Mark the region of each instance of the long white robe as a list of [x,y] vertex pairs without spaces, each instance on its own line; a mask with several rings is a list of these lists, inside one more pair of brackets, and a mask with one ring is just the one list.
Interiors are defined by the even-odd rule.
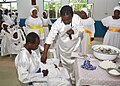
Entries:
[[[70,79],[69,78],[68,73],[63,70],[59,70],[51,65],[50,64],[46,65],[48,64],[45,65],[39,61],[41,59],[39,58],[38,57],[35,51],[32,51],[31,55],[26,49],[27,48],[22,48],[20,53],[16,56],[15,61],[15,65],[18,73],[18,77],[19,79],[22,83],[26,83],[33,82],[33,85],[36,86],[71,86],[70,82],[66,79]],[[39,69],[40,67],[41,69],[41,71],[47,68],[49,72],[48,75],[49,76],[43,77],[43,73],[41,72],[37,73],[37,72]],[[65,78],[66,73],[67,75]]]
[[11,29],[9,29],[7,30],[11,33],[9,33],[2,29],[1,32],[2,39],[1,44],[1,56],[3,56],[11,54],[11,45],[10,47],[11,44],[11,40],[12,36],[11,32],[12,33]]
[[[120,49],[120,32],[113,32],[108,30],[110,29],[108,29],[104,37],[103,44],[108,45],[110,45],[116,47]],[[115,28],[119,30],[120,30],[120,19],[113,19],[112,16],[109,16],[101,20],[104,26],[111,28]]]
[[[94,37],[95,32],[95,28],[94,23],[95,23],[93,19],[90,17],[87,19],[81,19],[81,23],[84,27],[85,30],[88,30],[92,32],[92,36],[91,37]],[[83,54],[88,54],[89,52],[88,51],[89,45],[88,44],[90,39],[90,34],[88,33],[84,33],[82,42],[81,43],[81,50]]]
[[[19,27],[13,27],[12,35],[11,38],[12,36],[11,41],[11,45],[10,43],[11,49],[11,54],[18,54],[19,53],[21,48],[23,47],[26,42],[26,39],[22,30],[20,29],[17,28]],[[13,35],[16,31],[17,32],[18,38],[15,39],[13,36]]]
[[[72,51],[73,52],[80,52],[80,39],[81,41],[80,35],[82,35],[83,27],[81,27],[80,18],[78,15],[74,14],[72,19],[72,23],[70,25],[66,25],[63,23],[61,18],[57,19],[56,21],[52,26],[48,36],[46,39],[46,42],[44,43],[48,44],[52,44],[53,42],[53,41],[58,34],[58,43],[57,45],[59,46],[60,58],[64,67],[67,69],[70,75],[72,74],[74,70],[73,69],[73,64],[75,60],[75,58],[71,58]],[[66,33],[66,31],[71,28],[72,28],[74,30],[74,34],[72,34],[72,38],[71,41],[69,37]]]
[[52,23],[50,19],[48,18],[46,19],[42,17],[43,25],[44,35],[46,40],[47,35],[48,37],[49,31],[48,24],[51,25],[52,25]]

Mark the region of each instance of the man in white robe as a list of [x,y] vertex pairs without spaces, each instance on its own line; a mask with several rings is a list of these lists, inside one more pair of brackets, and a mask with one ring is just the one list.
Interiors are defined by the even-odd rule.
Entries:
[[23,83],[27,83],[32,86],[71,86],[71,84],[69,80],[68,81],[69,77],[69,76],[66,70],[62,68],[57,68],[59,67],[52,65],[54,64],[50,65],[51,64],[49,61],[49,64],[44,64],[40,62],[40,58],[38,58],[38,56],[34,50],[38,48],[40,41],[39,37],[36,33],[32,32],[28,34],[26,38],[26,43],[24,47],[24,48],[21,49],[20,53],[16,56],[15,61],[15,65],[18,73],[18,77],[21,82]]
[[61,17],[57,19],[53,25],[52,26],[48,36],[46,39],[44,47],[44,51],[42,57],[41,56],[41,61],[44,63],[46,63],[47,55],[48,50],[50,46],[53,42],[53,41],[56,37],[57,36],[58,36],[58,40],[57,44],[59,47],[60,59],[61,64],[62,62],[63,67],[65,67],[68,71],[70,76],[72,76],[74,71],[73,68],[73,64],[75,60],[76,59],[71,57],[72,52],[76,52],[80,53],[80,46],[81,38],[83,30],[80,21],[80,17],[78,15],[74,14],[73,15],[73,11],[71,7],[67,5],[66,5],[62,7],[60,11],[60,15]]

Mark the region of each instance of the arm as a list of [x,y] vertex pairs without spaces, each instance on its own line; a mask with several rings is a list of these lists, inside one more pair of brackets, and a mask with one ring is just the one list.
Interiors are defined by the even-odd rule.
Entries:
[[44,51],[43,54],[41,58],[41,62],[46,63],[48,50],[50,46],[53,42],[53,41],[55,38],[58,32],[58,28],[57,30],[58,26],[56,26],[60,23],[57,21],[56,21],[51,28],[50,32],[49,33],[47,38],[46,39],[44,47]]

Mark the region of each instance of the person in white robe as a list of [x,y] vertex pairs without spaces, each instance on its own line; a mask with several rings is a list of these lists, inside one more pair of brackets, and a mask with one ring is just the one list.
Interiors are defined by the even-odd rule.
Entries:
[[39,43],[43,46],[44,45],[44,41],[45,37],[44,36],[44,31],[42,27],[43,26],[41,18],[36,14],[38,13],[37,8],[32,8],[30,11],[31,16],[30,16],[26,19],[25,24],[27,28],[27,29],[26,33],[29,34],[27,33],[33,32],[37,33],[40,37],[41,43]]
[[72,52],[76,52],[80,53],[80,41],[83,34],[83,27],[81,25],[80,21],[80,17],[78,15],[74,14],[73,15],[73,11],[72,7],[71,7],[67,5],[66,5],[62,7],[60,11],[60,15],[61,17],[57,19],[53,25],[52,26],[48,36],[46,39],[44,47],[44,51],[42,57],[41,56],[41,61],[44,63],[46,63],[48,50],[50,46],[53,42],[53,41],[56,37],[57,35],[58,37],[58,42],[60,57],[60,63],[62,63],[63,67],[65,67],[68,71],[69,74],[72,80],[72,78],[75,79],[72,76],[74,75],[73,64],[76,58],[72,58],[71,56]]
[[3,21],[10,25],[10,27],[13,27],[14,25],[14,23],[10,17],[8,13],[8,9],[5,9],[4,12],[3,17]]
[[43,28],[44,32],[45,40],[48,35],[49,33],[49,27],[47,27],[52,25],[52,23],[49,17],[48,16],[46,11],[44,11],[42,15]]
[[26,43],[19,53],[16,57],[15,60],[15,64],[17,71],[18,75],[18,79],[23,83],[28,83],[29,86],[71,86],[71,84],[69,80],[70,77],[69,76],[67,72],[64,68],[60,68],[53,64],[49,61],[48,60],[48,64],[44,64],[40,62],[40,59],[34,50],[38,48],[40,42],[40,38],[39,37],[36,33],[32,32],[28,34],[26,38]]
[[93,39],[94,41],[95,28],[94,23],[95,23],[93,19],[90,17],[89,18],[89,13],[87,9],[88,8],[82,8],[80,12],[81,22],[81,23],[84,27],[84,30],[83,39],[81,43],[81,50],[82,54],[87,55],[89,53],[88,50],[90,47],[91,49],[92,43]]
[[10,43],[11,49],[11,54],[18,54],[19,53],[21,49],[24,45],[26,41],[25,35],[24,34],[21,28],[20,28],[16,26],[15,26],[11,29],[13,30],[11,34],[11,38],[12,36],[11,41],[11,45]]
[[114,15],[113,16],[109,16],[105,18],[104,18],[101,20],[102,24],[108,28],[108,29],[104,37],[103,43],[104,45],[108,45],[116,47],[120,49],[120,6],[116,6],[114,9]]
[[3,30],[2,28],[1,32],[2,39],[1,44],[1,56],[4,56],[12,54],[11,53],[11,47],[10,44],[11,46],[11,41],[12,35],[11,34],[12,32],[10,26],[9,28],[10,25],[4,22],[3,21],[2,26]]

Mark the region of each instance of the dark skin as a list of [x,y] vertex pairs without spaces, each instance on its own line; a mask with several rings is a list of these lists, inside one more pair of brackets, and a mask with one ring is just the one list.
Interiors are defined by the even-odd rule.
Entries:
[[[88,19],[89,18],[85,12],[83,11],[80,12],[80,17],[83,19]],[[95,39],[92,37],[91,40],[92,41]]]
[[115,14],[111,17],[114,19],[119,19],[120,17],[120,11],[119,10],[115,10],[114,13]]
[[32,15],[30,15],[34,18],[37,18],[38,17],[37,14],[37,10],[33,10],[32,13]]
[[3,28],[7,33],[11,33],[8,31],[8,25],[4,24],[3,23]]
[[[38,38],[36,38],[36,42],[35,43],[31,43],[29,42],[24,45],[24,46],[28,51],[30,54],[32,53],[31,50],[36,50],[38,47],[40,43],[40,39]],[[44,70],[42,70],[43,76],[47,76],[48,74],[48,69]]]
[[[45,64],[46,63],[48,50],[50,46],[50,44],[46,44],[45,42],[44,47],[44,51],[41,58],[41,62]],[[65,25],[70,24],[72,21],[72,17],[74,16],[70,15],[64,15],[66,16],[61,16],[62,20]],[[65,32],[69,35],[75,34],[73,33],[75,32],[71,29],[73,28],[69,29],[68,31]]]

